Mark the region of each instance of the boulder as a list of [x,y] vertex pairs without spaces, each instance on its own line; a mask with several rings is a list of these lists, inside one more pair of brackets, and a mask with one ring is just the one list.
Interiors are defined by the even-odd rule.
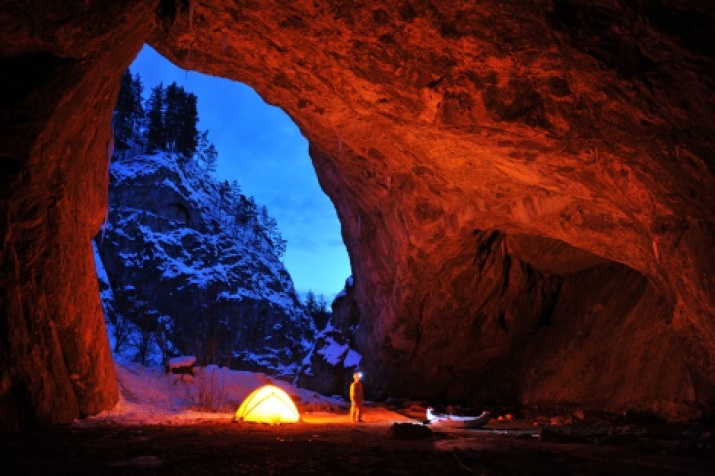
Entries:
[[389,437],[395,439],[412,440],[432,437],[432,430],[426,426],[421,424],[407,423],[394,423],[391,427],[388,433]]

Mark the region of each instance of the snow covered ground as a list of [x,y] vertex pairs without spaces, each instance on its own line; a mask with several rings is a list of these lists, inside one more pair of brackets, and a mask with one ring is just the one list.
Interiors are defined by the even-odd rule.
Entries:
[[342,396],[326,397],[311,391],[295,387],[290,384],[259,373],[232,370],[215,366],[196,367],[194,376],[167,374],[161,369],[145,367],[137,364],[115,363],[121,398],[115,408],[77,422],[81,426],[104,422],[149,425],[153,424],[168,425],[180,425],[210,421],[230,421],[241,402],[252,390],[269,383],[278,386],[287,392],[301,412],[334,412],[346,410],[349,404]]

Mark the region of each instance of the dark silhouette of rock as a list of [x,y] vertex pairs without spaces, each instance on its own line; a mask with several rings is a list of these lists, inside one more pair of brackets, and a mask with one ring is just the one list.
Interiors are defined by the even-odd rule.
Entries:
[[395,439],[413,440],[416,439],[428,438],[432,436],[432,430],[425,425],[409,423],[394,423],[388,433],[389,437]]
[[295,382],[299,386],[309,388],[325,395],[342,395],[349,399],[349,387],[353,380],[353,373],[359,369],[361,356],[356,350],[356,335],[359,328],[360,318],[358,305],[355,300],[353,276],[346,280],[344,288],[336,297],[331,305],[332,311],[330,319],[326,327],[316,334],[312,349],[305,359]]

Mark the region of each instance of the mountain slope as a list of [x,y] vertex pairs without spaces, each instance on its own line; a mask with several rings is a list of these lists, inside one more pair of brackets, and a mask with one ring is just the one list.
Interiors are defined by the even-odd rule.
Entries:
[[245,214],[246,197],[227,183],[217,183],[192,161],[178,160],[170,154],[137,156],[115,161],[110,170],[110,211],[106,225],[96,239],[98,254],[106,271],[106,283],[102,286],[105,309],[115,353],[129,359],[155,364],[174,354],[197,354],[200,363],[216,363],[239,368],[294,374],[294,363],[302,360],[316,330],[299,301],[291,279],[256,214]]

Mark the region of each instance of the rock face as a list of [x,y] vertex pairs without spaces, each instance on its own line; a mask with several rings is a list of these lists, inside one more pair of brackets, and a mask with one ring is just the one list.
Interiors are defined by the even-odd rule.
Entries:
[[8,37],[0,56],[15,94],[3,115],[1,304],[6,311],[0,326],[0,400],[4,415],[20,406],[31,420],[65,420],[78,409],[73,402],[79,388],[92,388],[97,397],[83,412],[110,404],[114,397],[110,365],[78,366],[94,376],[77,386],[56,356],[72,341],[109,356],[92,338],[101,325],[95,284],[86,276],[92,269],[88,240],[99,226],[105,201],[107,127],[120,75],[145,40],[180,66],[247,82],[267,100],[287,110],[310,141],[312,157],[322,186],[336,205],[353,265],[361,322],[358,344],[371,397],[400,392],[545,403],[576,401],[601,409],[643,408],[673,417],[695,415],[715,402],[715,252],[715,161],[715,121],[713,12],[704,1],[664,0],[649,2],[562,0],[535,2],[435,2],[424,0],[344,2],[214,1],[165,1],[129,6],[99,0],[72,8],[50,0],[30,13],[18,2],[10,3],[0,18]]
[[326,395],[342,395],[349,398],[349,386],[353,379],[352,374],[359,369],[362,357],[356,350],[360,321],[359,306],[355,298],[355,289],[353,277],[351,275],[346,281],[344,289],[338,294],[332,304],[332,311],[331,316],[325,328],[316,335],[311,351],[304,359],[298,376],[295,382],[298,386],[312,389]]
[[229,187],[216,182],[193,161],[178,161],[171,155],[137,156],[113,162],[110,171],[110,211],[107,224],[96,239],[110,289],[101,289],[115,354],[144,361],[150,353],[155,365],[176,354],[198,356],[200,365],[212,364],[290,375],[297,373],[296,362],[302,361],[315,334],[313,323],[298,300],[291,278],[265,235],[255,230],[255,223],[237,223],[234,214],[241,197],[230,196]]
[[[37,8],[29,8],[25,2],[4,2],[0,17],[3,39],[1,50],[3,97],[0,119],[0,241],[2,245],[0,253],[0,430],[11,430],[31,425],[65,422],[112,407],[119,398],[113,365],[103,322],[90,242],[106,213],[107,166],[111,148],[111,114],[119,86],[117,79],[136,55],[142,40],[153,27],[146,19],[153,15],[154,6],[149,2],[128,7],[109,2],[69,5],[50,1]],[[126,14],[122,22],[114,21]]]

